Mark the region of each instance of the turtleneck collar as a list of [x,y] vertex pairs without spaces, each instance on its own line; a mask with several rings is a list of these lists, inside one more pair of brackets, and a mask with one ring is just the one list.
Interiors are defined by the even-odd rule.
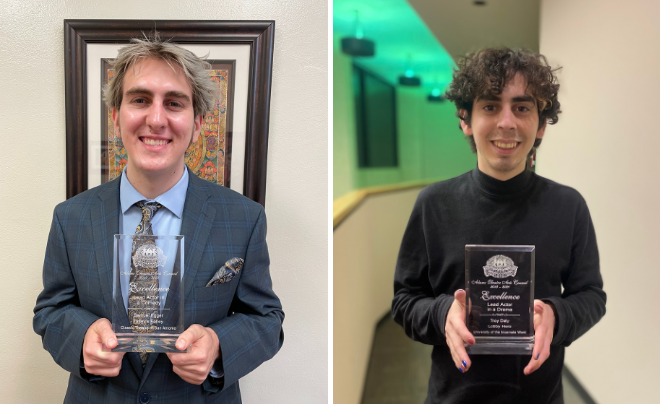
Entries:
[[491,196],[502,197],[507,197],[516,196],[524,192],[529,189],[534,181],[535,173],[528,169],[526,169],[521,173],[514,177],[506,181],[502,181],[485,174],[476,167],[476,168],[471,171],[471,177],[479,190]]

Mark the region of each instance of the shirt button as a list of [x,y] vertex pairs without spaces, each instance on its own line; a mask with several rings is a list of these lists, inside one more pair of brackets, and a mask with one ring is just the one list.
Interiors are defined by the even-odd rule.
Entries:
[[150,395],[146,392],[142,394],[139,399],[139,402],[143,404],[149,403],[150,399]]

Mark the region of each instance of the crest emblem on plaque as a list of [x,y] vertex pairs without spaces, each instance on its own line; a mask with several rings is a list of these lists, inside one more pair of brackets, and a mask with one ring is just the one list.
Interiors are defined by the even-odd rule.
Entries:
[[136,267],[149,268],[155,268],[164,266],[167,258],[164,254],[163,250],[155,245],[156,244],[146,243],[139,246],[133,257],[133,262]]
[[502,255],[495,255],[489,259],[484,267],[484,274],[489,277],[500,278],[514,277],[516,275],[518,267],[514,265],[514,261],[510,258],[506,256]]

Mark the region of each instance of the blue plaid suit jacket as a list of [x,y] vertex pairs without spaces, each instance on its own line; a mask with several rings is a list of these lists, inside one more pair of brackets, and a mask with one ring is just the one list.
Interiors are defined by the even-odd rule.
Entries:
[[[208,379],[200,386],[189,384],[173,372],[171,363],[165,354],[151,354],[143,369],[138,353],[125,353],[119,376],[106,378],[87,374],[82,367],[82,345],[87,328],[99,318],[111,319],[113,235],[117,234],[120,209],[118,179],[82,193],[58,205],[55,209],[47,246],[43,272],[44,289],[37,298],[33,326],[36,333],[42,336],[43,346],[60,366],[71,373],[64,403],[135,403],[148,396],[150,403],[240,403],[239,379],[273,356],[283,344],[282,324],[284,316],[279,299],[272,290],[266,241],[266,218],[260,205],[229,189],[207,182],[191,173],[182,220],[182,233],[185,237],[184,287],[185,327],[195,324],[211,327],[217,334],[220,342],[224,380],[223,388],[212,386]],[[204,286],[222,265],[234,256],[245,259],[244,268],[229,282],[209,287]]]

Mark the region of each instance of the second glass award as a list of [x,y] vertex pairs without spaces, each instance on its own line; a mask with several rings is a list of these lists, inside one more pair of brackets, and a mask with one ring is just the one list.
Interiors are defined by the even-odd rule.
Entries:
[[466,325],[475,338],[475,345],[467,346],[467,354],[520,354],[531,355],[534,345],[534,327],[533,323],[534,303],[534,286],[535,246],[525,245],[465,245],[466,283]]
[[183,282],[184,236],[134,235],[115,235],[114,245],[112,328],[117,337],[118,346],[111,351],[124,352],[181,352],[174,346],[179,335],[184,332],[184,309]]

